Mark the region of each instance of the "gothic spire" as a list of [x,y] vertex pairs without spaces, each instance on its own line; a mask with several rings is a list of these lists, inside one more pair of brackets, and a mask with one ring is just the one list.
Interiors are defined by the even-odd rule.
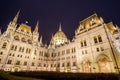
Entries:
[[54,41],[53,38],[54,38],[52,33],[52,39],[51,37],[50,45],[53,45]]
[[34,33],[38,33],[39,22],[38,20],[35,28],[33,32]]
[[61,22],[59,26],[59,31],[62,31],[61,24]]
[[0,28],[0,30],[0,36],[2,33]]
[[20,10],[19,10],[13,20],[14,23],[18,23],[17,22],[19,16]]
[[116,29],[117,29],[119,33],[120,31],[120,30],[118,26],[116,24]]
[[40,45],[44,44],[42,42],[42,35],[40,38]]

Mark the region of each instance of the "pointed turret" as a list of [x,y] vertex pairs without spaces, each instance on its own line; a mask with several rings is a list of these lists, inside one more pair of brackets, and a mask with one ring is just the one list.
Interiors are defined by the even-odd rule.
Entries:
[[61,22],[59,26],[59,31],[62,31],[61,24]]
[[34,34],[38,33],[39,22],[38,20],[35,28],[33,32],[34,33],[36,33]]
[[42,40],[42,35],[40,38],[40,46],[42,46],[43,45]]
[[14,23],[18,23],[17,22],[19,16],[20,10],[19,10],[13,20]]
[[38,30],[39,22],[38,20],[37,23],[33,32],[33,38],[35,42],[38,42],[39,34]]
[[102,17],[100,17],[101,24],[102,23],[104,23],[104,21]]

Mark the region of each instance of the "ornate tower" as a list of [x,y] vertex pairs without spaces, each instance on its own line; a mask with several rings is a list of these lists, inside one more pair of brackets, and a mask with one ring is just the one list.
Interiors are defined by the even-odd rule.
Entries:
[[15,30],[16,30],[17,24],[18,19],[20,11],[18,11],[16,15],[13,19],[12,22],[11,20],[7,28],[6,33],[7,34],[9,34],[10,35],[11,33],[12,35]]
[[59,30],[56,32],[51,41],[53,45],[54,44],[56,46],[58,46],[62,44],[63,44],[68,41],[67,37],[63,31],[62,32],[61,23],[59,26]]

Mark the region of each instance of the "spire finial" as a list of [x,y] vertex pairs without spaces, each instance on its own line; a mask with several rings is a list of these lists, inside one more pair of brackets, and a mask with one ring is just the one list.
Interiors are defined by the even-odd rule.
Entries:
[[61,24],[61,22],[59,26],[59,31],[62,31]]
[[19,16],[20,10],[19,10],[13,20],[14,23],[18,23],[17,22]]

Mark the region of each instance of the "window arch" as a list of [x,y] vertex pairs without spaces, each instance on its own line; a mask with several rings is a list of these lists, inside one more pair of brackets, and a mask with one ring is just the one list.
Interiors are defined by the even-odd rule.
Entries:
[[15,40],[19,40],[19,36],[17,35],[15,36],[14,37]]
[[21,40],[21,41],[26,42],[25,38],[23,37]]
[[7,63],[8,64],[12,64],[12,60],[10,58]]

